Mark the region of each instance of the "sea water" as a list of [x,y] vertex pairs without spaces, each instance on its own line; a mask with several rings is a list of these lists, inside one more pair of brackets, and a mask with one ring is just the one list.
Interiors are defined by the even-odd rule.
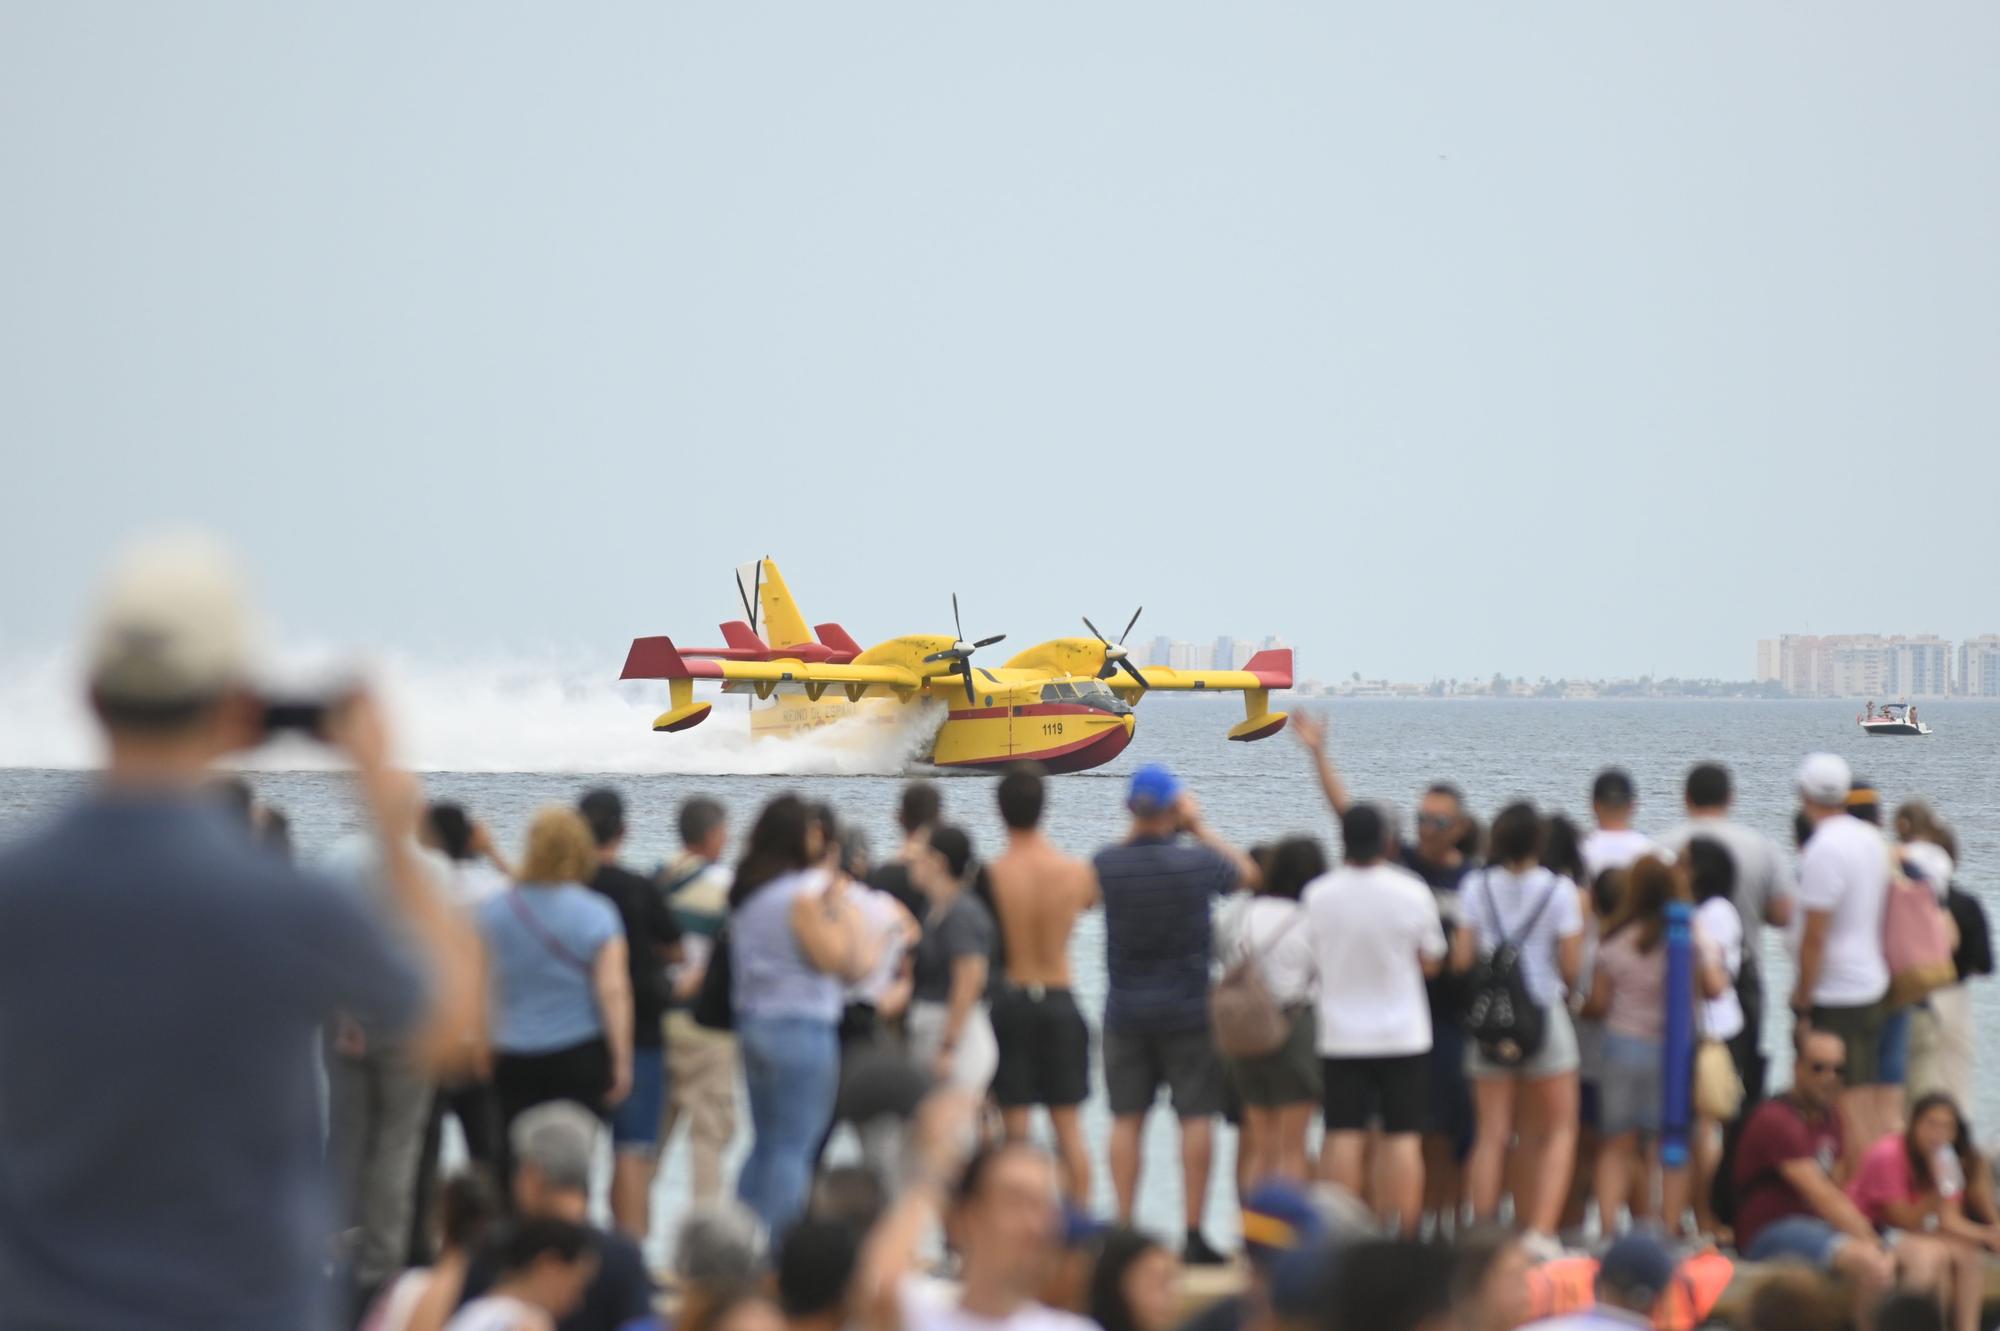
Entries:
[[[1887,806],[1921,795],[1957,828],[1963,856],[1960,884],[1992,899],[2000,883],[2000,706],[1970,702],[1924,704],[1931,738],[1866,738],[1855,725],[1856,706],[1845,702],[1416,700],[1311,704],[1331,716],[1333,753],[1356,798],[1385,801],[1406,816],[1424,785],[1440,779],[1458,783],[1482,818],[1519,796],[1587,822],[1590,779],[1604,765],[1623,765],[1638,783],[1640,828],[1661,831],[1681,820],[1680,783],[1690,763],[1718,759],[1735,773],[1738,818],[1790,847],[1793,773],[1802,754],[1820,749],[1841,753],[1881,790]],[[723,699],[706,725],[684,735],[654,735],[644,728],[660,701],[641,689],[522,672],[516,677],[426,678],[396,694],[428,794],[460,801],[516,851],[533,811],[606,783],[625,793],[631,826],[627,860],[646,869],[674,853],[674,809],[692,793],[721,798],[740,833],[763,801],[786,789],[826,802],[865,833],[879,855],[895,848],[894,812],[908,753],[921,748],[929,721],[914,717],[909,726],[750,743],[740,699]],[[1082,855],[1125,835],[1124,780],[1140,762],[1166,762],[1187,781],[1216,832],[1244,847],[1296,832],[1320,836],[1336,851],[1337,833],[1305,754],[1287,734],[1247,745],[1223,740],[1241,705],[1232,698],[1157,697],[1142,702],[1134,743],[1110,766],[1052,780],[1046,828],[1057,843]],[[0,734],[0,762],[60,762],[65,765],[0,767],[0,838],[18,835],[88,788],[88,751],[73,721],[36,731],[32,755]],[[308,860],[358,824],[346,779],[335,771],[265,770],[250,774],[259,797],[290,816],[299,853]],[[1161,1235],[1178,1233],[1182,1191],[1172,1121],[1163,1106],[1149,1122],[1138,1221]],[[964,825],[984,852],[1001,842],[990,777],[942,776],[946,818]],[[1083,918],[1072,945],[1080,1001],[1094,1022],[1102,1007],[1105,969],[1101,919]],[[1773,930],[1765,947],[1774,1081],[1786,1082],[1785,1003],[1792,971]],[[1211,1235],[1229,1238],[1233,1135],[1221,1133],[1207,1202]],[[666,1159],[658,1196],[663,1215],[677,1214],[687,1198],[686,1145],[678,1142]],[[2000,1116],[2000,1058],[1981,1065],[1975,1119],[1990,1131]],[[1102,1154],[1109,1118],[1099,1090],[1084,1110],[1099,1169],[1099,1204],[1112,1196]],[[1975,981],[1972,1003],[1982,1025],[2000,1018],[2000,989]],[[266,756],[280,768],[321,760],[307,749]]]

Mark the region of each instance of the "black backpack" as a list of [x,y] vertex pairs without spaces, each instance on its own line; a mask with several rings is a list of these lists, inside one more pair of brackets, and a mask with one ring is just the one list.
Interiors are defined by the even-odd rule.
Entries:
[[[1523,924],[1511,937],[1503,934],[1501,943],[1471,971],[1464,1022],[1467,1034],[1477,1043],[1484,1057],[1502,1067],[1519,1067],[1541,1050],[1546,1030],[1546,1015],[1528,992],[1520,967],[1520,947],[1557,891],[1561,890],[1561,879],[1556,879]],[[1481,893],[1497,930],[1501,919],[1490,895],[1490,870],[1481,876]]]
[[1946,905],[1959,931],[1959,943],[1952,959],[1960,981],[1979,976],[1993,975],[1995,968],[1988,917],[1978,897],[1955,886],[1949,888]]

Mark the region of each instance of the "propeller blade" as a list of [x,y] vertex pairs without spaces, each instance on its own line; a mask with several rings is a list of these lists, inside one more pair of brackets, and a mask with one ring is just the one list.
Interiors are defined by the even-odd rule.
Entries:
[[956,593],[952,592],[952,600],[957,641],[963,641],[962,623],[960,620],[958,599]]
[[976,697],[971,668],[968,661],[961,659],[959,663],[960,669],[964,682],[967,699],[969,704],[976,703]]
[[1096,637],[1107,646],[1111,646],[1110,640],[1106,638],[1085,615],[1081,620],[1091,632]]
[[975,648],[983,648],[1000,642],[1004,640],[1006,636],[1005,634],[999,634],[977,641],[971,645]]
[[1126,672],[1143,688],[1151,688],[1141,671],[1126,658],[1120,658],[1118,664]]
[[1135,612],[1118,641],[1122,645],[1143,612],[1143,606],[1140,606]]

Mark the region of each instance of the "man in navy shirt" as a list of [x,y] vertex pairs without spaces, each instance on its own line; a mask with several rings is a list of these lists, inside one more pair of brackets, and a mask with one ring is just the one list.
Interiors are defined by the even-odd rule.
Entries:
[[465,1046],[478,1016],[477,943],[413,862],[415,804],[407,778],[389,767],[386,731],[371,699],[356,696],[328,720],[329,738],[354,763],[361,806],[381,839],[390,919],[379,918],[363,893],[290,867],[200,793],[214,760],[261,742],[267,715],[245,688],[248,633],[229,562],[209,543],[183,537],[138,549],[112,579],[88,646],[90,697],[110,755],[96,791],[0,858],[0,1331],[96,1327],[240,1331],[326,1327],[331,1220],[323,1170],[315,1029],[337,1009],[389,1031],[410,1031],[434,1067]]
[[1222,1261],[1201,1234],[1212,1149],[1212,1119],[1223,1107],[1222,1069],[1211,1038],[1208,1001],[1212,952],[1211,899],[1258,880],[1255,864],[1206,828],[1194,799],[1166,767],[1155,764],[1142,767],[1132,777],[1127,803],[1133,819],[1127,839],[1098,853],[1094,860],[1105,913],[1108,985],[1103,1044],[1105,1078],[1114,1121],[1109,1154],[1120,1220],[1130,1223],[1138,1190],[1143,1123],[1164,1083],[1180,1126],[1186,1225],[1185,1261],[1201,1265]]

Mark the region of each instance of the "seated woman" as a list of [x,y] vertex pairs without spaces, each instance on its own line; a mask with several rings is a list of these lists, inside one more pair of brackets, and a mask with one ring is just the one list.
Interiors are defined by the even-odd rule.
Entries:
[[1957,1331],[1978,1331],[1984,1291],[1984,1259],[1987,1252],[2000,1252],[2000,1212],[1996,1212],[1992,1179],[1953,1100],[1940,1093],[1923,1096],[1913,1108],[1905,1134],[1886,1136],[1869,1147],[1847,1192],[1869,1221],[1891,1236],[1903,1277],[1898,1283],[1935,1289]]
[[445,1331],[550,1331],[577,1309],[596,1270],[597,1260],[588,1226],[551,1217],[519,1220],[501,1243],[501,1277],[487,1294],[462,1305],[446,1325]]

